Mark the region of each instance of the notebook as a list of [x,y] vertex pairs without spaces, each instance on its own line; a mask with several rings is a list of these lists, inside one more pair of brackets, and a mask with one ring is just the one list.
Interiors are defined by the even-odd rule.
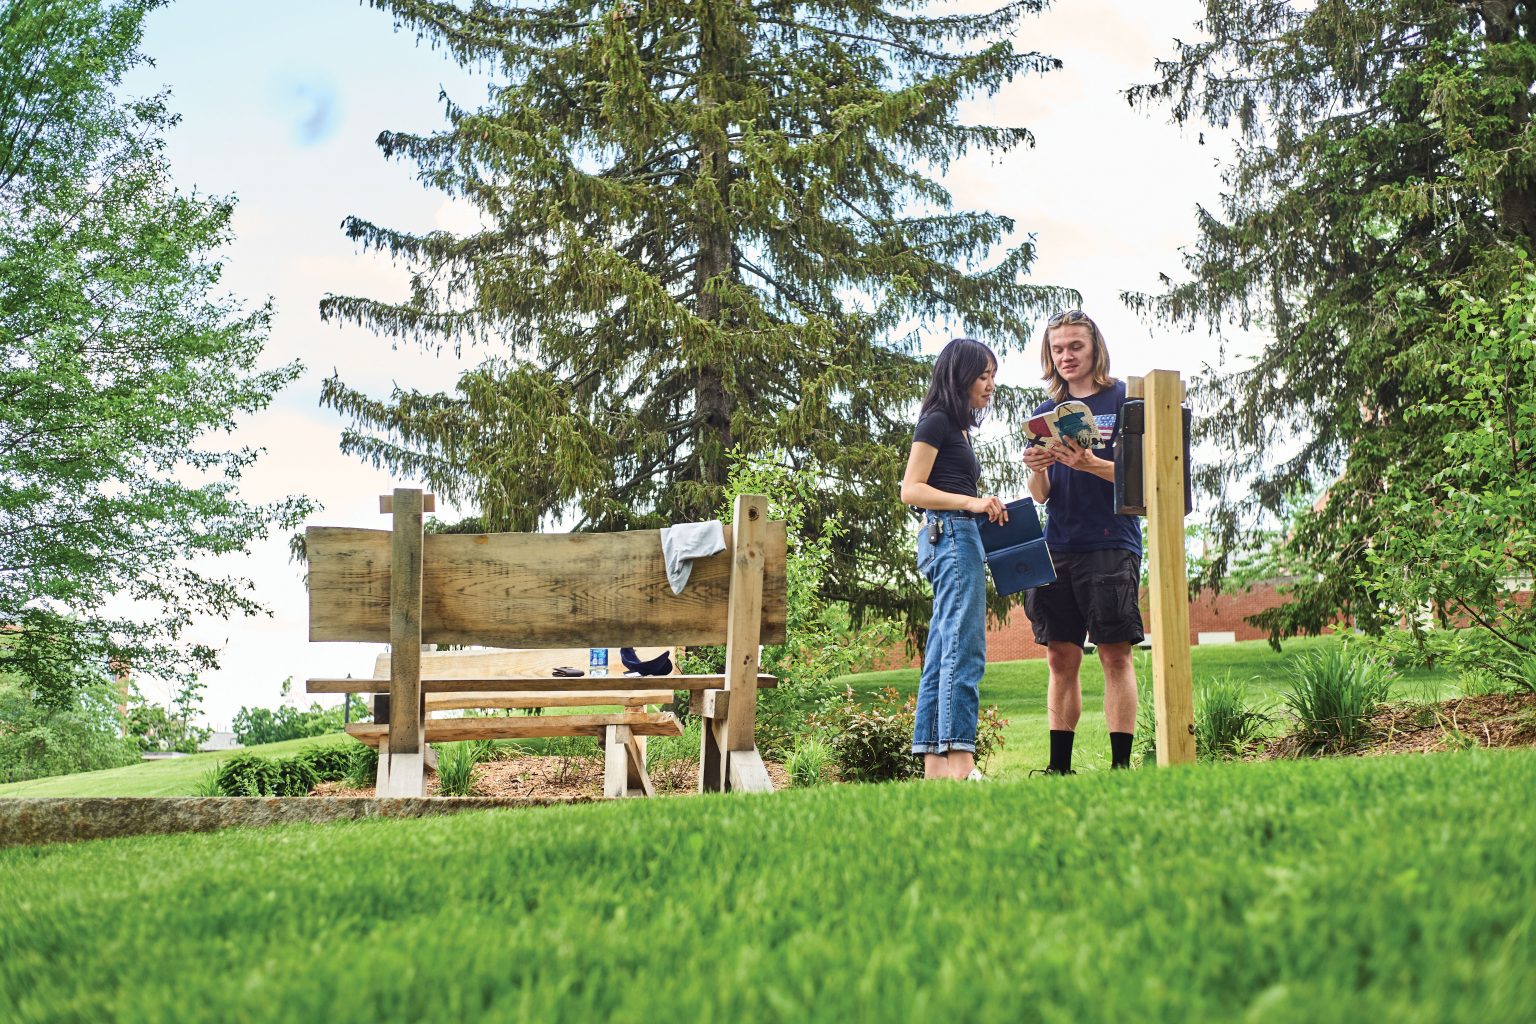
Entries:
[[995,524],[983,518],[979,523],[979,530],[987,562],[998,594],[1005,596],[1056,581],[1056,575],[1034,502],[1027,497],[1006,504],[1009,520],[1004,524]]

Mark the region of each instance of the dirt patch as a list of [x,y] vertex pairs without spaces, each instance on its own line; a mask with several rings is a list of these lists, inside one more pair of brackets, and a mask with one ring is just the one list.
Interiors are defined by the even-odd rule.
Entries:
[[[1375,756],[1388,754],[1425,753],[1462,749],[1536,746],[1536,694],[1520,693],[1461,697],[1429,705],[1391,706],[1370,717],[1370,733],[1363,741],[1343,750],[1331,752],[1346,756]],[[1289,734],[1261,742],[1247,754],[1248,759],[1267,760],[1314,756],[1301,736]]]
[[[572,799],[598,799],[602,797],[604,768],[602,758],[521,755],[479,763],[475,767],[471,776],[472,795],[477,797],[549,800]],[[658,795],[685,795],[697,792],[698,762],[682,760],[653,765],[649,774]],[[372,796],[373,789],[348,788],[343,782],[320,783],[312,796]],[[764,764],[776,792],[789,787],[789,775],[781,763],[769,761]],[[436,773],[428,771],[425,790],[428,796],[437,796],[439,787]]]

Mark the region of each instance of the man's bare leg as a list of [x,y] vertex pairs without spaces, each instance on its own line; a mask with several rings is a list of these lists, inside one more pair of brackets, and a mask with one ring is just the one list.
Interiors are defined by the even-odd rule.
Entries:
[[1051,730],[1075,731],[1080,718],[1082,701],[1079,671],[1083,656],[1082,648],[1075,644],[1064,642],[1052,642],[1048,644],[1047,657],[1049,673],[1048,696],[1048,725]]
[[1104,693],[1106,723],[1111,737],[1112,767],[1129,767],[1131,737],[1135,732],[1138,703],[1137,686],[1132,648],[1129,643],[1099,644],[1097,650],[1105,678]]

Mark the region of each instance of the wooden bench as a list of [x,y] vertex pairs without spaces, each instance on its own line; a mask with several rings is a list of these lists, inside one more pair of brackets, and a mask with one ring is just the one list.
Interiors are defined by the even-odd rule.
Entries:
[[[623,707],[633,716],[645,715],[649,708],[673,703],[675,696],[669,680],[678,673],[675,668],[669,676],[648,676],[649,690],[600,689],[607,679],[586,675],[588,689],[568,692],[535,691],[498,694],[468,692],[424,693],[425,735],[444,743],[452,738],[451,719],[432,719],[459,710]],[[423,651],[420,656],[423,683],[457,679],[550,678],[556,666],[587,666],[589,648],[538,650],[485,650]],[[646,760],[646,728],[657,719],[627,718],[631,735],[622,740],[610,726],[583,727],[573,718],[564,718],[555,724],[565,729],[562,735],[591,735],[606,740],[605,794],[609,796],[655,795]],[[347,732],[360,741],[376,747],[387,733],[390,654],[378,654],[372,676],[375,688],[373,723],[347,725]],[[675,666],[679,655],[677,648],[640,648],[637,655],[645,661],[667,653]],[[608,650],[610,670],[623,673],[619,649]],[[461,731],[472,735],[475,726],[460,718]],[[536,719],[524,730],[534,736],[540,726]],[[429,745],[427,765],[433,767]]]
[[[392,531],[318,527],[307,529],[311,641],[389,642],[390,723],[357,727],[355,737],[380,745],[379,795],[422,796],[427,742],[590,734],[605,740],[605,791],[615,795],[644,768],[640,736],[681,734],[675,715],[632,707],[617,713],[428,720],[433,695],[453,694],[456,707],[505,707],[521,701],[549,707],[563,695],[593,693],[593,679],[583,677],[449,675],[423,679],[422,643],[538,649],[590,646],[719,645],[727,647],[723,674],[665,676],[669,689],[693,691],[702,722],[699,791],[772,790],[755,743],[756,690],[777,681],[758,672],[759,645],[784,641],[786,525],[768,520],[764,496],[739,496],[725,552],[695,561],[683,594],[673,595],[666,576],[658,530],[616,533],[423,535],[422,516],[431,498],[414,489],[398,489],[380,503],[394,517]],[[365,693],[379,690],[379,680],[310,679],[310,693]],[[608,676],[601,692],[657,692],[656,677]]]

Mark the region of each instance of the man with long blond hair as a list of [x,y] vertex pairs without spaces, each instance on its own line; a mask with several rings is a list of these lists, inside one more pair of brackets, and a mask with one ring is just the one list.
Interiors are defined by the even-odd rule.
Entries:
[[1139,517],[1117,515],[1113,492],[1116,413],[1125,400],[1125,384],[1111,376],[1107,347],[1097,324],[1080,309],[1052,315],[1042,336],[1040,357],[1051,398],[1030,415],[1038,416],[1071,399],[1087,406],[1109,446],[1096,451],[1065,440],[1056,446],[1027,448],[1023,459],[1030,472],[1029,488],[1035,503],[1047,505],[1046,541],[1058,574],[1056,582],[1028,591],[1025,607],[1037,642],[1047,648],[1050,761],[1043,775],[1072,774],[1072,749],[1082,704],[1080,673],[1086,639],[1094,643],[1105,678],[1104,697],[1113,768],[1129,768],[1137,710],[1137,689],[1131,649],[1144,638],[1138,600],[1142,548]]

